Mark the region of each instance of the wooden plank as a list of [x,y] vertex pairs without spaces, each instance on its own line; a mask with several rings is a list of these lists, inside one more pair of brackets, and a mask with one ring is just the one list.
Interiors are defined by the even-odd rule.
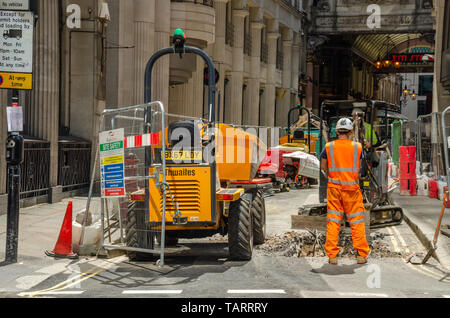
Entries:
[[306,229],[315,230],[326,231],[327,229],[327,219],[326,217],[314,216],[292,215],[291,220],[291,229]]

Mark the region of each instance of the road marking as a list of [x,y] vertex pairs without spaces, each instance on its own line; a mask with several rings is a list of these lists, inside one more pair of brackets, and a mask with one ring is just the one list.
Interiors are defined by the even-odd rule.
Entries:
[[391,227],[392,230],[396,233],[398,238],[403,246],[407,254],[408,253],[409,255],[410,251],[409,248],[408,248],[406,243],[400,232],[395,227]]
[[450,295],[443,295],[444,298],[450,298]]
[[313,291],[301,290],[300,293],[302,297],[307,298],[389,298],[389,295],[381,293],[349,292],[327,291]]
[[372,293],[366,293],[348,292],[339,292],[337,293],[341,296],[348,297],[382,297],[387,298],[390,296],[386,294]]
[[[442,280],[442,277],[438,274],[424,267],[422,264],[418,265],[414,265],[410,263],[407,263],[407,266],[429,277],[436,279],[441,280],[441,282],[447,282],[448,277]],[[401,235],[400,234],[397,230],[392,227],[386,227],[387,231],[391,234],[391,239],[395,250],[398,251],[398,245],[397,238],[398,238],[404,242],[403,238],[400,239]],[[391,228],[395,230],[398,235],[396,236],[391,229]],[[400,237],[397,236],[400,235]]]
[[127,295],[134,295],[153,294],[180,294],[184,291],[182,290],[125,290],[127,291],[123,291],[122,294]]
[[311,205],[314,204],[319,203],[318,200],[319,202],[318,198],[318,194],[316,194],[312,193],[314,194],[309,194],[305,201],[304,200],[303,206],[307,205]]
[[50,292],[46,292],[39,294],[42,295],[80,295],[84,293],[86,291],[58,291],[52,292],[54,291],[48,291]]
[[228,290],[227,293],[230,294],[285,294],[287,293],[283,290],[279,290],[275,289],[274,290],[266,289],[261,289],[259,290]]
[[390,238],[394,247],[395,252],[400,253],[401,253],[401,252],[399,248],[398,243],[396,239],[392,230],[388,227],[386,228],[390,235]]
[[[445,273],[444,275],[443,273],[442,276],[438,273],[434,272],[431,270],[427,268],[422,264],[419,264],[421,265],[417,265],[423,270],[424,270],[433,275],[437,278],[443,282],[450,282],[450,277],[446,277]],[[442,278],[445,277],[444,279]]]
[[81,282],[99,274],[100,273],[105,271],[123,261],[127,259],[124,255],[115,259],[107,261],[103,261],[96,265],[94,264],[97,268],[100,267],[100,269],[92,273],[89,271],[81,273],[70,278],[50,288],[38,291],[32,292],[26,292],[18,294],[18,296],[25,297],[33,297],[41,294],[47,292],[54,292],[64,290],[81,283]]

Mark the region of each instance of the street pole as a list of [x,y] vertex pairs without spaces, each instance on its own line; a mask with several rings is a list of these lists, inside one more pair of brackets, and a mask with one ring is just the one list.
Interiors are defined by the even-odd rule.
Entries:
[[[20,176],[21,174],[20,165],[23,160],[24,140],[22,136],[20,136],[19,132],[11,132],[8,138],[7,145],[6,159],[8,164],[7,170],[8,172],[8,194],[7,217],[6,251],[5,252],[5,263],[10,264],[17,263],[19,228],[19,210],[20,188]],[[11,102],[12,107],[18,107],[18,103],[19,99],[17,90],[13,90]]]

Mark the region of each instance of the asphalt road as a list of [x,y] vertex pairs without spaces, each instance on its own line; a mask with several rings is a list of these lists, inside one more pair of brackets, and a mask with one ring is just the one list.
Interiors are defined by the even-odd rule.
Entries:
[[[26,298],[100,298],[109,297],[132,298],[309,298],[315,297],[326,298],[381,298],[396,297],[417,298],[430,297],[437,298],[450,297],[450,277],[432,260],[426,265],[415,265],[404,262],[408,255],[417,254],[413,262],[419,261],[426,251],[406,224],[395,227],[377,230],[387,235],[386,242],[392,250],[401,253],[402,258],[371,258],[367,265],[357,265],[354,259],[341,259],[338,266],[329,265],[326,258],[308,258],[286,257],[255,250],[252,260],[248,262],[233,262],[228,260],[227,240],[221,239],[183,240],[179,243],[188,248],[182,254],[166,257],[166,266],[159,268],[152,262],[129,262],[125,256],[108,259],[84,258],[77,261],[42,259],[37,258],[23,259],[21,263],[0,268],[0,277],[12,277],[7,285],[0,285],[0,296]],[[290,216],[295,213],[301,205],[315,203],[317,199],[317,189],[294,191],[266,199],[268,235],[279,235],[290,230]]]

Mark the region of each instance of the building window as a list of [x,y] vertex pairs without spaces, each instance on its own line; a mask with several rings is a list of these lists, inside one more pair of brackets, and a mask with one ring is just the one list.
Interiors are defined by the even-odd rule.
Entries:
[[258,126],[262,126],[262,110],[264,94],[264,90],[262,89],[260,89],[259,94],[259,102],[258,119]]
[[225,78],[224,83],[223,101],[222,120],[223,123],[226,123],[227,118],[226,117],[226,112],[227,106],[229,102],[228,100],[229,96],[228,92],[229,88],[229,79],[227,78]]
[[261,62],[268,64],[268,47],[266,43],[266,28],[264,27],[261,31],[261,53],[260,58]]
[[232,10],[231,1],[227,3],[226,12],[225,38],[225,43],[231,46],[233,46],[234,34],[234,27],[232,21]]
[[247,123],[245,119],[246,111],[247,113],[248,109],[246,102],[247,96],[246,97],[247,90],[247,86],[248,85],[244,84],[242,90],[242,107],[241,120],[241,124],[243,125],[247,124]]
[[283,61],[284,57],[282,51],[282,41],[280,36],[277,41],[276,61],[276,68],[279,70],[283,70]]
[[442,56],[441,75],[441,81],[445,87],[450,88],[450,1],[445,1],[444,18],[444,24],[442,25],[443,31],[443,36],[442,40],[443,46]]
[[247,16],[244,21],[244,54],[247,54],[249,57],[251,54],[251,43],[250,24],[249,19]]
[[427,101],[425,100],[419,100],[418,103],[417,113],[417,117],[428,114],[427,109]]
[[419,93],[418,91],[419,96],[427,96],[432,94],[433,90],[433,75],[422,75],[420,76],[419,77]]

